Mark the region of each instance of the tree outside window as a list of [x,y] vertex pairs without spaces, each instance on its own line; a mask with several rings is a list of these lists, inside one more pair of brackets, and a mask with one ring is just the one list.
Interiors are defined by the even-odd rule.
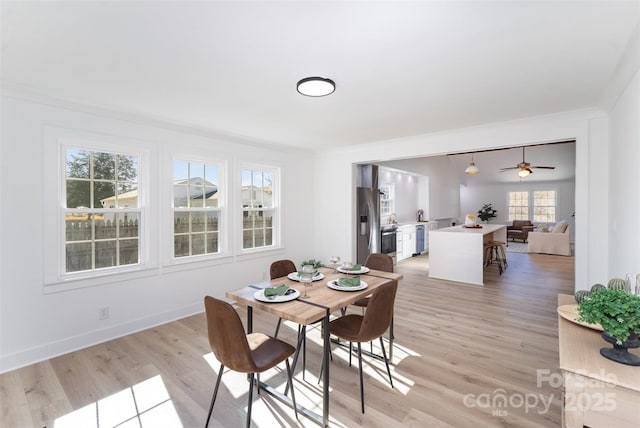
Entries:
[[141,210],[139,206],[138,156],[114,153],[91,151],[68,147],[65,152],[65,272],[69,273],[138,264],[140,260],[140,230]]

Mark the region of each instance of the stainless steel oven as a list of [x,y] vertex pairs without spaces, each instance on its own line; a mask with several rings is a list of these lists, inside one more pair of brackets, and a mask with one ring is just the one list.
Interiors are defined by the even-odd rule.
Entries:
[[382,227],[381,232],[381,253],[389,255],[395,259],[397,250],[396,243],[397,226],[394,225],[390,226],[386,226]]

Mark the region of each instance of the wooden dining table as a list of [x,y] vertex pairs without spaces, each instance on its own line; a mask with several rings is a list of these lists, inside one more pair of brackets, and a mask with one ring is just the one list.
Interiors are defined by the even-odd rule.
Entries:
[[[300,291],[300,295],[304,295],[304,285],[300,282],[284,277],[249,285],[236,290],[226,292],[225,296],[229,299],[233,300],[239,305],[247,308],[247,332],[251,333],[253,329],[253,308],[272,314],[277,317],[297,323],[305,327],[322,319],[323,331],[328,332],[331,313],[338,311],[371,294],[376,288],[393,281],[397,281],[403,278],[402,274],[371,270],[364,274],[359,274],[362,281],[367,283],[367,289],[343,291],[329,288],[327,282],[353,275],[342,273],[333,268],[323,267],[318,270],[324,275],[323,279],[313,282],[307,289],[308,299],[297,298],[286,302],[264,302],[255,299],[254,294],[258,291],[268,287],[275,287],[285,284]],[[328,427],[329,417],[329,367],[330,339],[329,334],[324,334],[323,343],[323,412],[321,416],[310,410],[298,405],[298,411],[324,427]],[[261,383],[260,387],[281,401],[291,405],[291,401],[284,395],[265,384]],[[296,357],[301,347],[302,336],[298,341]]]

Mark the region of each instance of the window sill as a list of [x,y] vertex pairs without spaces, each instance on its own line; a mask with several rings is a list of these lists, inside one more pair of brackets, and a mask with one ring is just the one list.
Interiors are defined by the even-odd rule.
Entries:
[[103,285],[118,282],[157,275],[158,271],[158,266],[145,266],[129,270],[112,272],[96,273],[90,275],[74,277],[62,278],[56,281],[46,282],[43,288],[43,294],[49,294],[70,291],[90,287]]

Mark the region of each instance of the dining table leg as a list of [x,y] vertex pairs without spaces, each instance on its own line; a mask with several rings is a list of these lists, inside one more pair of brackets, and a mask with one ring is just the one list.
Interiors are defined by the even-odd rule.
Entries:
[[323,422],[325,428],[329,426],[329,378],[330,363],[330,332],[329,327],[330,311],[327,307],[326,311],[326,315],[323,321],[324,340],[323,353]]

